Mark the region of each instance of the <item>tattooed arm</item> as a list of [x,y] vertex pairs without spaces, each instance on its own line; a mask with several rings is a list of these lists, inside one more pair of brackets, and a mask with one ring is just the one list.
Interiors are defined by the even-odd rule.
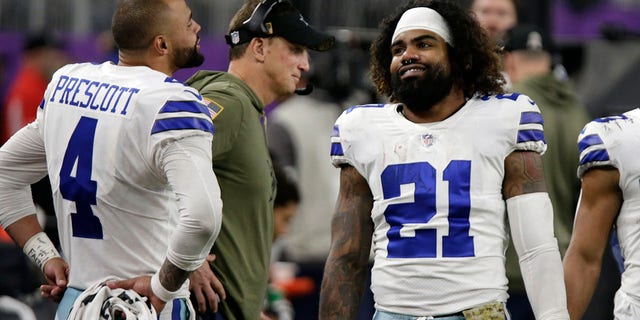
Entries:
[[547,193],[544,179],[541,156],[537,152],[525,151],[516,151],[505,158],[505,176],[503,184],[503,195],[506,200],[510,228],[514,246],[518,255],[520,266],[528,297],[535,315],[536,319],[569,319],[566,303],[566,294],[561,260],[553,228],[553,209]]
[[541,156],[537,152],[515,151],[505,158],[505,178],[503,182],[503,197],[506,199],[523,194],[535,192],[546,192],[546,186],[544,178]]
[[341,168],[340,181],[340,190],[332,223],[332,245],[325,267],[320,296],[320,320],[339,319],[354,319],[357,313],[364,288],[373,230],[373,224],[371,218],[371,211],[373,204],[373,197],[367,182],[353,167],[345,166]]

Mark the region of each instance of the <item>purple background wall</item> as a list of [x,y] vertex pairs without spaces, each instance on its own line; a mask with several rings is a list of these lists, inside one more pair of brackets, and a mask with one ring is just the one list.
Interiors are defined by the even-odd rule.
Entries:
[[[20,63],[20,55],[24,41],[24,34],[15,32],[0,32],[0,98],[4,97],[8,86],[11,82],[15,74]],[[183,81],[196,71],[200,69],[219,70],[226,70],[228,65],[228,47],[224,41],[223,36],[214,37],[210,36],[201,36],[201,50],[206,58],[202,67],[180,70],[173,76],[177,79]],[[77,37],[68,37],[62,40],[72,62],[102,62],[109,59],[108,54],[99,52],[99,47],[97,41],[97,36],[93,35]]]
[[640,4],[630,5],[627,6],[615,5],[609,1],[603,1],[584,10],[577,12],[571,9],[566,0],[557,0],[552,2],[551,13],[551,19],[553,22],[553,35],[559,39],[579,40],[583,41],[600,37],[600,29],[605,24],[614,24],[625,27],[630,30],[635,32],[640,33]]

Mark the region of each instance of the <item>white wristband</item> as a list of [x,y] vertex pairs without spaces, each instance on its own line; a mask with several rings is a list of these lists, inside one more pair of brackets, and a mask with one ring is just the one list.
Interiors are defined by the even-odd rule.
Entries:
[[159,279],[159,271],[153,275],[151,279],[151,287],[152,291],[156,297],[165,302],[167,302],[177,298],[179,291],[179,289],[174,292],[172,292],[164,288]]
[[39,232],[33,236],[27,241],[23,247],[23,251],[40,269],[40,270],[44,271],[44,266],[46,262],[53,258],[57,258],[61,257],[52,242],[44,232]]

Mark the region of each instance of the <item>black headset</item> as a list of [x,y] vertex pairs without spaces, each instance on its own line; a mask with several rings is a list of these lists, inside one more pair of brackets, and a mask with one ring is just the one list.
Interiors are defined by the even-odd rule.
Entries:
[[[230,35],[225,35],[225,38],[228,44],[233,46],[246,41],[245,37],[251,38],[255,36],[259,36],[263,35],[268,36],[272,34],[272,29],[265,24],[265,20],[274,7],[279,4],[285,4],[292,5],[288,0],[262,0],[256,7],[249,18],[243,22],[241,29],[239,30],[232,31]],[[309,83],[304,88],[297,88],[294,92],[299,95],[307,95],[311,93],[314,88],[313,84]]]
[[257,36],[260,37],[268,37],[272,35],[272,29],[265,24],[265,20],[269,14],[276,5],[285,3],[291,5],[290,1],[284,0],[264,0],[256,6],[249,18],[243,22],[240,28],[236,30],[232,30],[229,34],[224,36],[228,45],[235,46],[250,41],[250,39]]
[[267,27],[264,22],[266,18],[275,6],[281,3],[290,3],[286,0],[264,0],[257,5],[249,19],[243,22],[243,26],[251,32],[263,33],[264,34],[269,35],[271,32],[270,28]]

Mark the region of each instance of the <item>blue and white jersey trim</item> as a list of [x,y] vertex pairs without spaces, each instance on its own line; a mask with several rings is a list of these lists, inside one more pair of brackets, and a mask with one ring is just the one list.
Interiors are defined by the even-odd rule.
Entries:
[[603,141],[598,134],[587,134],[589,135],[581,136],[578,142],[580,162],[579,161],[578,177],[581,177],[589,169],[596,166],[608,165],[612,164],[609,154]]
[[531,112],[521,112],[520,125],[518,132],[517,143],[536,142],[541,142],[546,143],[544,136],[543,125],[544,122],[541,114],[538,112],[529,111]]
[[153,125],[151,134],[155,134],[161,132],[173,130],[199,130],[207,132],[214,133],[214,129],[208,109],[205,105],[196,101],[167,101],[163,107],[159,111],[158,116]]

